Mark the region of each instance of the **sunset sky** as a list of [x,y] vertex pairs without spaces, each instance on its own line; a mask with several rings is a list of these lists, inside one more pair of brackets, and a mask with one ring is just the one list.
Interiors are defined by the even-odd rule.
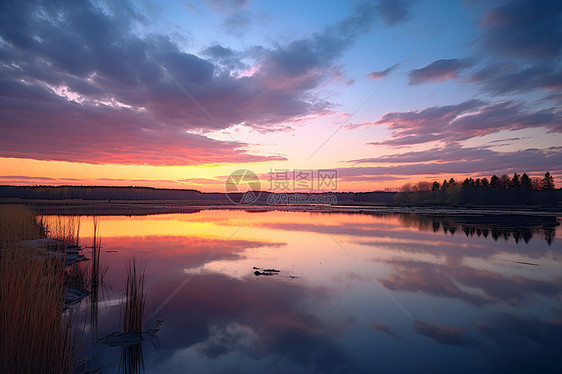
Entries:
[[0,10],[0,184],[99,185],[129,185],[223,191],[227,175],[238,169],[250,169],[261,177],[264,189],[268,189],[268,171],[306,169],[337,169],[339,191],[367,191],[394,188],[412,181],[486,176],[527,172],[538,177],[548,170],[553,174],[558,188],[562,183],[562,1],[480,1],[384,0],[364,2],[348,1],[257,1],[238,0],[174,1],[140,0],[136,1],[1,1]]

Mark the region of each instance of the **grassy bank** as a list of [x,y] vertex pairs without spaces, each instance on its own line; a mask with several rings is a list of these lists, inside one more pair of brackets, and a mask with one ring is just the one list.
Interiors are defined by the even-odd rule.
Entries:
[[[10,373],[73,373],[76,366],[78,354],[77,342],[72,333],[71,319],[63,316],[63,292],[65,268],[63,260],[59,257],[43,256],[38,249],[24,246],[20,241],[46,237],[47,231],[40,221],[36,221],[33,212],[26,207],[16,206],[0,206],[0,367],[3,372]],[[65,226],[51,228],[48,236],[69,239],[73,230]]]

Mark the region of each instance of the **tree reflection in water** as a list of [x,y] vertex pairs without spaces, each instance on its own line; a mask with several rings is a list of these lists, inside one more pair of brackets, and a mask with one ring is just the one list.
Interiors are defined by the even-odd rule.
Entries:
[[551,245],[555,236],[555,230],[559,223],[555,216],[548,216],[500,215],[502,216],[486,215],[445,216],[414,214],[402,214],[398,216],[400,221],[404,226],[417,228],[421,231],[430,231],[437,232],[441,230],[446,234],[454,235],[458,231],[462,231],[467,237],[476,235],[486,238],[490,236],[496,241],[501,238],[507,241],[511,236],[517,244],[521,239],[527,244],[533,236],[543,236],[546,242]]

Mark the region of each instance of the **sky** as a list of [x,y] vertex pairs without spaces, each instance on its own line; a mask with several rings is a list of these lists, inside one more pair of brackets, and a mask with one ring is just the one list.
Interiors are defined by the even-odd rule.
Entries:
[[0,2],[0,184],[35,185],[111,185],[198,189],[202,191],[223,192],[228,175],[245,168],[260,176],[263,189],[275,189],[272,179],[293,178],[294,170],[337,170],[337,191],[391,190],[410,182],[522,173],[537,177],[550,170],[559,186],[562,175],[562,1],[489,1],[477,0],[447,1],[417,0],[339,1],[280,1],[218,0],[194,1],[6,1]]

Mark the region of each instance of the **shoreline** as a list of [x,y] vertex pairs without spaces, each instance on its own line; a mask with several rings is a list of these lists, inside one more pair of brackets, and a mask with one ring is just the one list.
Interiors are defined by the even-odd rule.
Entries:
[[38,215],[140,215],[184,213],[194,213],[204,210],[242,210],[250,212],[279,211],[331,213],[380,214],[414,214],[448,216],[472,216],[487,215],[502,216],[507,215],[514,216],[553,216],[562,217],[562,209],[551,209],[527,207],[484,206],[480,207],[410,206],[399,206],[359,204],[324,205],[269,205],[265,204],[247,205],[238,205],[225,201],[195,201],[129,200],[110,201],[104,200],[37,200],[15,199],[0,199],[0,205],[24,205],[33,209]]

